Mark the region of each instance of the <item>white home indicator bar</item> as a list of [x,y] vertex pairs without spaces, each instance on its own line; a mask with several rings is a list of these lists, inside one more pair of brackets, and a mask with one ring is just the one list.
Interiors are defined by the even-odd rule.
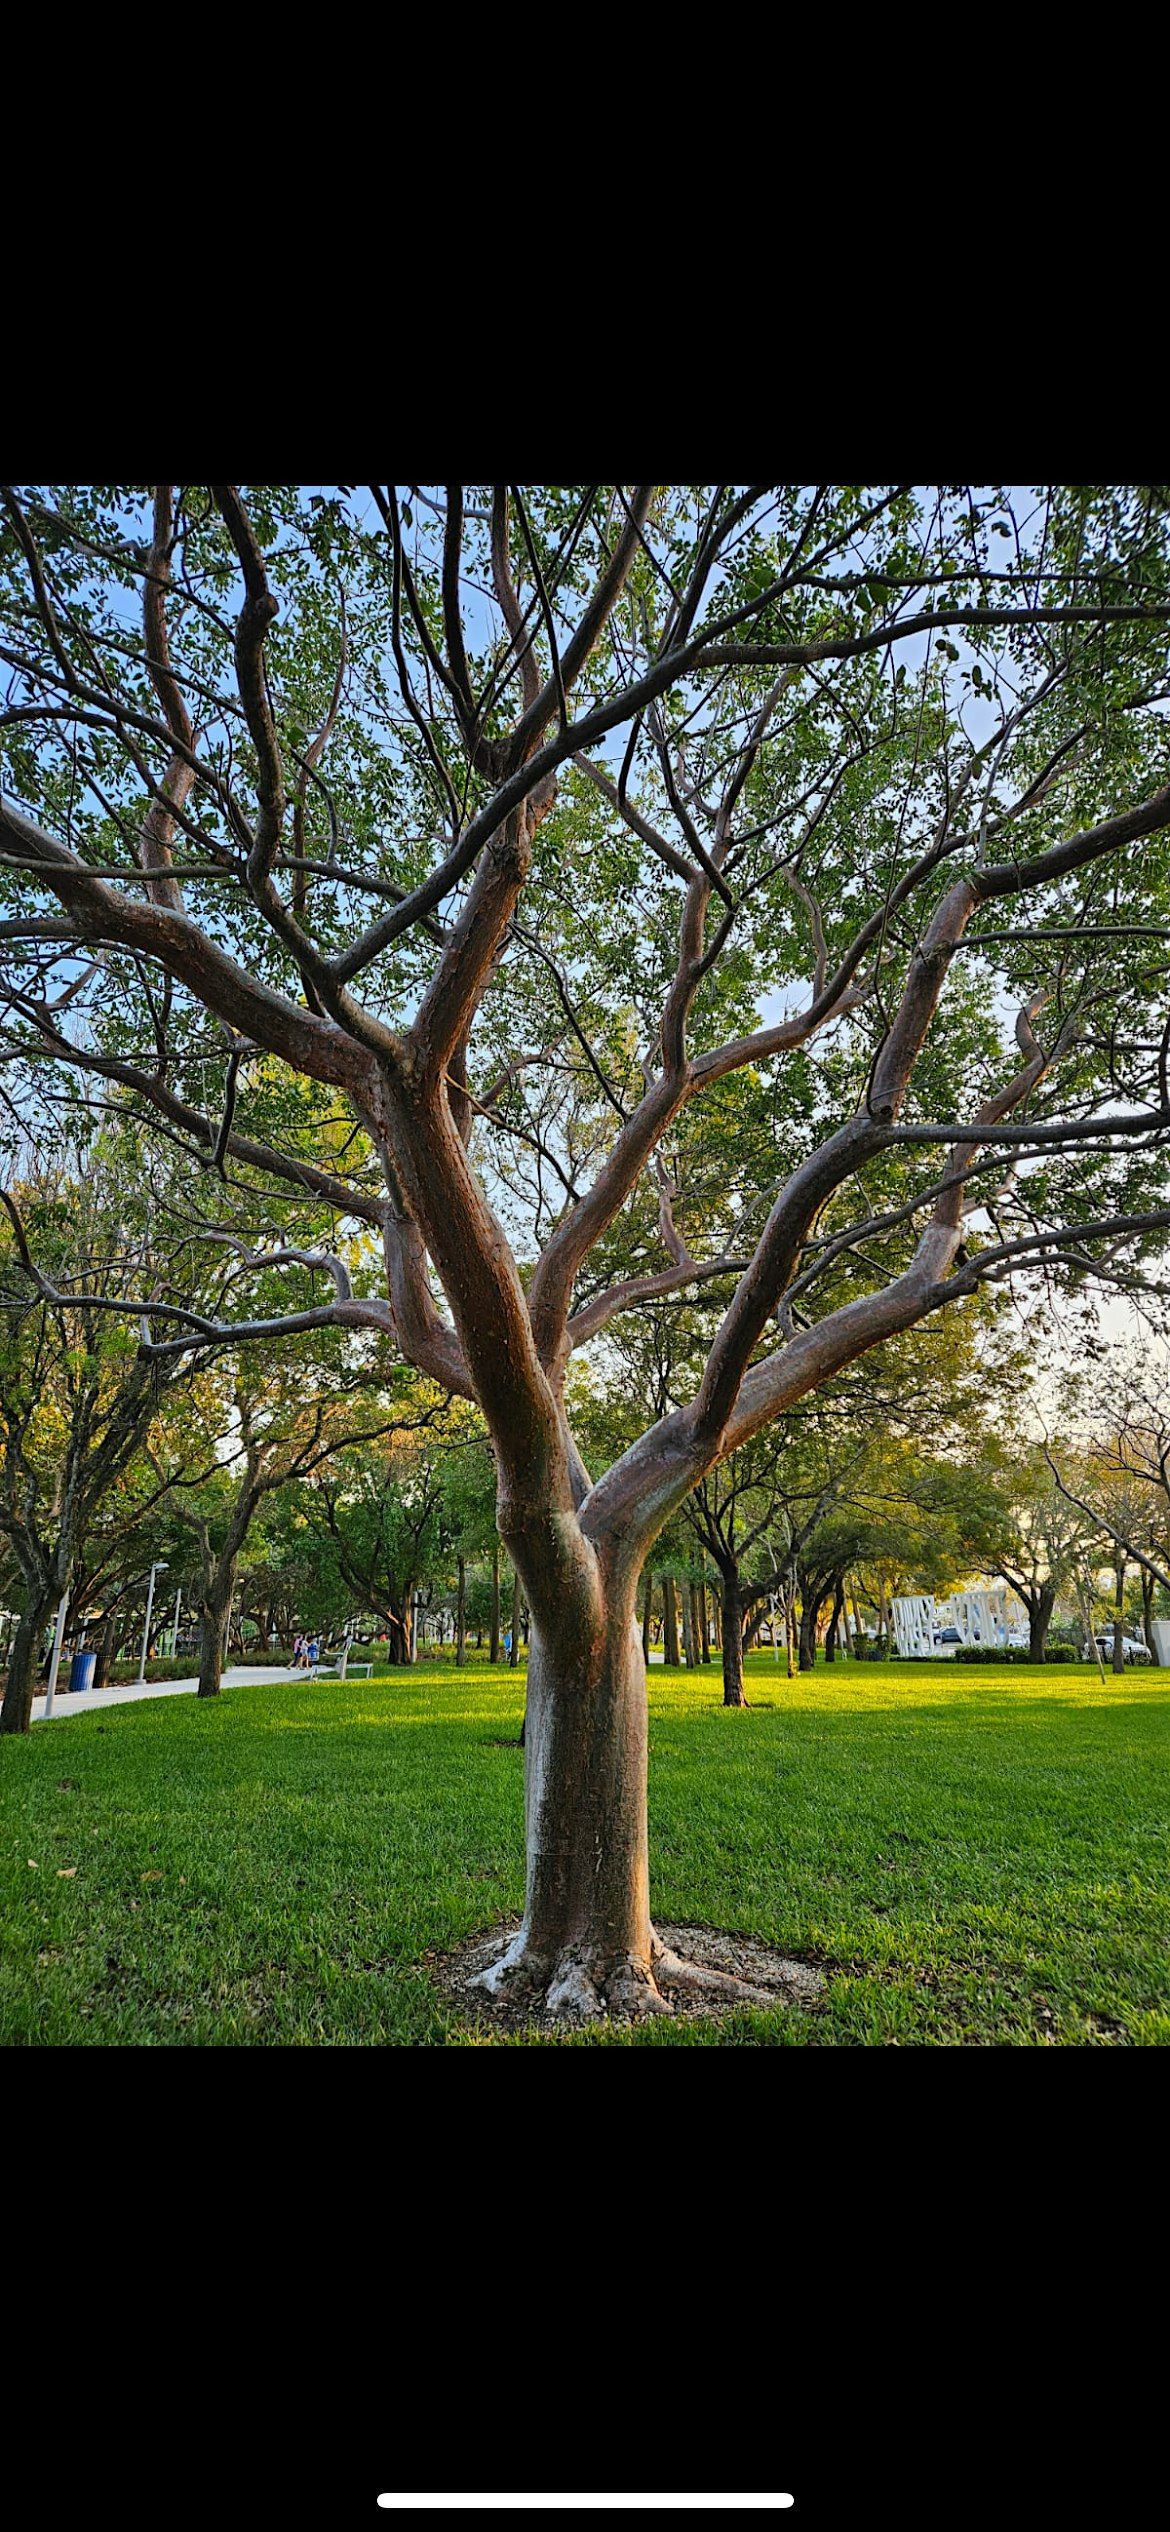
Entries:
[[778,2509],[794,2506],[792,2493],[756,2494],[646,2494],[568,2494],[467,2494],[384,2494],[378,2496],[377,2503],[383,2509],[535,2509],[544,2508],[587,2509],[591,2508],[640,2509],[684,2508],[693,2510]]

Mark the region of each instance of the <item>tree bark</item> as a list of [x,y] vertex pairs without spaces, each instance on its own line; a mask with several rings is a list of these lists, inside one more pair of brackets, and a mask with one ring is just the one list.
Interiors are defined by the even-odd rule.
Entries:
[[104,1689],[108,1686],[116,1629],[116,1619],[112,1613],[105,1621],[99,1643],[93,1686],[97,1689]]
[[1142,1616],[1142,1625],[1145,1642],[1153,1660],[1157,1662],[1157,1650],[1152,1628],[1152,1602],[1156,1579],[1144,1567],[1141,1572]]
[[1028,1604],[1029,1628],[1029,1659],[1036,1662],[1043,1662],[1046,1654],[1047,1639],[1056,1599],[1056,1586],[1054,1581],[1047,1581],[1029,1595]]
[[538,1991],[549,2012],[593,2016],[617,2004],[647,2011],[666,2009],[655,1987],[646,1823],[647,1747],[646,1675],[630,1587],[616,1608],[603,1612],[592,1629],[580,1624],[572,1652],[546,1644],[534,1613],[529,1667],[525,1743],[527,1894],[523,1927],[503,1959],[483,1974],[481,1983],[492,1993]]
[[234,1568],[227,1572],[217,1569],[209,1585],[205,1585],[201,1604],[202,1624],[197,1695],[200,1699],[219,1696],[225,1659],[225,1645],[234,1577]]
[[802,1591],[799,1631],[799,1668],[802,1673],[815,1670],[815,1632],[820,1603],[814,1595]]
[[650,1653],[653,1589],[653,1577],[651,1571],[647,1569],[644,1580],[643,1614],[642,1621],[642,1649],[644,1662],[648,1662]]
[[519,1666],[520,1641],[521,1579],[519,1570],[515,1568],[514,1573],[511,1618],[511,1650],[509,1658],[509,1666],[515,1668]]
[[704,1579],[698,1583],[699,1635],[700,1653],[702,1662],[709,1665],[711,1660],[706,1585]]
[[39,1667],[40,1638],[49,1612],[54,1605],[52,1596],[29,1595],[21,1613],[11,1651],[6,1686],[0,1714],[0,1734],[24,1734],[30,1731],[32,1707]]
[[742,1606],[738,1572],[724,1570],[721,1596],[723,1701],[724,1707],[745,1707],[747,1703],[744,1687]]
[[837,1653],[838,1630],[844,1603],[844,1583],[839,1577],[834,1588],[833,1605],[825,1642],[825,1658],[827,1664],[835,1662]]
[[682,1606],[683,1628],[683,1657],[686,1667],[694,1667],[696,1662],[693,1616],[693,1586],[684,1581],[680,1587]]
[[680,1667],[680,1654],[674,1581],[670,1575],[664,1575],[662,1579],[664,1618],[664,1664],[669,1667]]

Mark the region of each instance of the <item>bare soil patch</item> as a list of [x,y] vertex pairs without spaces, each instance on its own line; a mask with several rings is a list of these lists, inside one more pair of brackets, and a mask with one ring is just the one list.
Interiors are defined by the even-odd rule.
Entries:
[[[729,1995],[672,1986],[664,1991],[672,2013],[680,2018],[720,2019],[738,2011],[780,2005],[807,2010],[818,2004],[826,1984],[824,1972],[814,1964],[785,1955],[757,1938],[703,1927],[656,1923],[656,1930],[670,1950],[701,1969],[718,1972],[742,1982],[740,1991]],[[444,1997],[464,2021],[497,2029],[539,2028],[560,2036],[567,2027],[562,2017],[549,2015],[541,2005],[509,1998],[492,1999],[470,1982],[505,1952],[520,1923],[514,1920],[470,1938],[452,1952],[425,1954],[425,1965]],[[604,2018],[622,2024],[638,2017],[619,2006]]]

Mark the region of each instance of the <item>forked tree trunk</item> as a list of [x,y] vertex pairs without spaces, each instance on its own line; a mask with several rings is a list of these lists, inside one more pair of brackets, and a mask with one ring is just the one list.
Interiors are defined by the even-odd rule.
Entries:
[[401,1609],[388,1609],[388,1650],[391,1666],[408,1666],[412,1660],[413,1586],[405,1593]]

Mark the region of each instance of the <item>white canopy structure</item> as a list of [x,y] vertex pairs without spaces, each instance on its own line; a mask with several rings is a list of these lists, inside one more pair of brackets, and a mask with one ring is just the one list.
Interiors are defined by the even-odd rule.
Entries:
[[[892,1603],[893,1625],[898,1651],[903,1658],[953,1657],[959,1649],[1028,1644],[1029,1637],[1025,1612],[1015,1594],[1003,1583],[993,1583],[936,1601],[929,1593],[895,1598]],[[943,1632],[957,1629],[957,1641],[941,1642]]]

